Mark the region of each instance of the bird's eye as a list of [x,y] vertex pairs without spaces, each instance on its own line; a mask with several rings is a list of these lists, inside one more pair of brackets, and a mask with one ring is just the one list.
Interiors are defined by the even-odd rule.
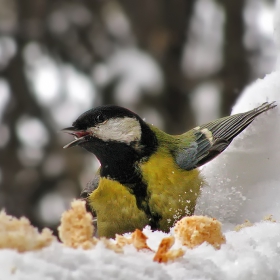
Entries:
[[101,123],[104,122],[104,118],[102,114],[98,114],[100,115],[97,115],[96,120],[97,123]]

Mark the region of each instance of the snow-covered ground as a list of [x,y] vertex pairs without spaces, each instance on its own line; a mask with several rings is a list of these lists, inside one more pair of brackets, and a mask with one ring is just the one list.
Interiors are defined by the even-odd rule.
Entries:
[[267,101],[269,102],[276,101],[277,107],[257,117],[249,127],[243,132],[235,138],[227,150],[202,168],[202,173],[206,179],[209,185],[204,188],[198,204],[196,214],[201,214],[208,215],[218,218],[221,222],[232,223],[241,223],[246,219],[255,222],[259,221],[265,216],[271,214],[280,221],[280,174],[279,170],[280,154],[280,72],[276,71],[259,80],[247,87],[235,105],[232,112],[233,114],[247,111]]
[[[183,279],[238,279],[242,280],[255,279],[280,279],[280,271],[279,267],[280,257],[280,223],[274,223],[262,222],[253,227],[246,228],[239,232],[232,231],[226,232],[227,243],[219,250],[215,250],[211,245],[203,244],[195,249],[186,251],[184,257],[168,264],[160,264],[152,261],[154,253],[150,252],[137,252],[132,245],[125,247],[123,254],[118,254],[106,248],[100,243],[92,250],[73,249],[64,247],[57,243],[40,251],[21,254],[11,250],[0,250],[0,280],[16,279],[25,280],[48,280],[55,279],[59,280],[118,279],[133,279],[137,280],[150,279]],[[164,235],[160,232],[151,232],[147,229],[143,232],[150,237],[148,244],[154,250]]]
[[[59,243],[55,242],[51,246],[36,252],[19,253],[11,250],[0,250],[0,280],[20,279],[33,280],[65,279],[69,280],[108,279],[242,279],[280,279],[280,223],[265,222],[261,221],[264,216],[272,214],[275,219],[280,222],[280,115],[280,62],[276,71],[248,86],[243,93],[234,107],[232,113],[244,112],[257,106],[266,101],[277,101],[278,107],[259,116],[241,135],[236,138],[228,149],[224,153],[201,169],[209,185],[204,188],[197,207],[196,214],[210,215],[220,220],[224,226],[224,232],[227,242],[217,251],[211,245],[204,244],[192,250],[186,248],[186,255],[172,263],[160,264],[152,261],[154,254],[150,252],[139,252],[131,245],[124,247],[124,254],[118,254],[104,247],[101,243],[91,250],[73,249],[64,247]],[[144,232],[149,237],[148,245],[155,250],[165,233],[155,232],[145,228]],[[277,2],[278,16],[275,21],[276,43],[280,50],[280,1]],[[245,228],[238,232],[232,230],[233,226],[246,220],[257,223],[253,226]]]

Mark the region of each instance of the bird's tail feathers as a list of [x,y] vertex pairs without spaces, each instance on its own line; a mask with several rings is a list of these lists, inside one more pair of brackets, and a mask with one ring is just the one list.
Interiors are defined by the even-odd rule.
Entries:
[[237,135],[241,132],[259,115],[277,106],[274,102],[270,103],[266,102],[254,109],[243,113],[237,114],[223,118],[217,120],[201,126],[202,129],[205,128],[209,130],[212,134],[213,140],[218,139],[223,139],[230,143]]

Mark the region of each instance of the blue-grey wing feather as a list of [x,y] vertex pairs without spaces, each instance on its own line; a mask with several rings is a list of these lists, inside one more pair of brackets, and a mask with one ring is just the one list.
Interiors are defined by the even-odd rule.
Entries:
[[[228,147],[232,140],[248,126],[256,117],[262,113],[275,107],[276,106],[275,102],[269,103],[265,102],[260,106],[250,111],[222,118],[198,127],[192,130],[191,134],[194,138],[193,142],[187,144],[184,148],[184,144],[175,152],[175,160],[179,167],[185,170],[191,170],[200,166],[206,163],[214,158]],[[190,133],[185,135],[186,137],[190,135]]]

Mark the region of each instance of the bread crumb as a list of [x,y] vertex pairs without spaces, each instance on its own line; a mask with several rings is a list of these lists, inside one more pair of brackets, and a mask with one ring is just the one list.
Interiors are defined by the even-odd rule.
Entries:
[[168,237],[163,238],[161,242],[155,255],[153,260],[161,263],[162,262],[167,262],[168,260],[166,256],[166,254],[173,245],[175,241],[175,238],[172,236]]
[[182,248],[178,248],[180,249],[169,250],[165,255],[168,261],[173,261],[178,258],[183,256],[185,253],[185,252]]
[[84,249],[91,249],[99,240],[93,237],[94,232],[93,219],[91,214],[86,211],[85,201],[79,200],[74,200],[71,204],[71,209],[63,213],[61,219],[61,224],[58,228],[59,237],[62,242],[66,246],[74,248],[82,247]]
[[38,229],[32,226],[27,218],[23,217],[18,219],[6,214],[3,209],[0,213],[0,249],[14,249],[20,252],[32,251],[41,249],[50,245],[55,239],[50,229],[44,228],[40,234]]
[[147,237],[141,230],[137,229],[132,233],[131,238],[127,238],[121,235],[116,234],[116,239],[115,237],[116,242],[120,247],[124,247],[126,245],[133,244],[134,247],[138,250],[146,249],[152,251],[148,246],[146,242],[146,241],[148,238]]
[[151,250],[148,246],[146,242],[147,238],[148,239],[144,233],[141,230],[137,229],[132,233],[131,240],[132,238],[132,243],[137,250],[148,249],[146,250]]
[[249,221],[250,220],[245,220],[243,224],[238,225],[233,229],[238,232],[239,231],[244,228],[253,226],[254,224]]
[[109,249],[115,251],[117,253],[123,253],[123,249],[121,248],[124,246],[120,246],[118,243],[114,243],[110,240],[104,237],[100,238],[100,241],[103,242],[103,243],[107,249]]
[[10,274],[15,274],[17,270],[18,269],[14,266],[12,266],[10,272],[12,273]]
[[132,244],[132,240],[131,238],[127,238],[121,235],[116,234],[115,240],[117,245],[121,247],[124,247],[126,245]]
[[271,222],[276,223],[276,220],[272,217],[274,216],[270,214],[270,215],[265,216],[263,219],[264,221],[268,221]]
[[186,217],[177,222],[174,229],[175,235],[183,244],[189,248],[193,248],[203,243],[203,242],[207,242],[213,246],[214,248],[219,249],[221,245],[225,243],[226,241],[225,237],[222,233],[221,228],[221,223],[214,218],[207,217],[203,216],[189,216],[191,217]]
[[170,250],[170,249],[173,245],[175,241],[175,238],[172,236],[167,237],[163,238],[153,259],[153,261],[155,261],[161,263],[165,263],[169,261],[173,261],[178,258],[183,256],[184,255],[184,251],[180,248],[181,249]]

